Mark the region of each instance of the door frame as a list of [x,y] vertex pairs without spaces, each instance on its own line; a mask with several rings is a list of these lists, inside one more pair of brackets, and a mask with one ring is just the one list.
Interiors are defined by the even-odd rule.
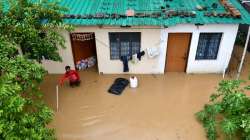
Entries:
[[75,54],[74,50],[73,49],[73,43],[72,34],[79,34],[83,33],[84,34],[89,33],[93,33],[94,35],[95,44],[95,48],[96,52],[95,51],[96,55],[96,59],[97,71],[99,71],[98,63],[97,52],[96,39],[95,32],[70,32],[69,35],[70,42],[72,54],[73,57],[74,67],[76,69]]
[[167,62],[168,50],[168,45],[169,35],[172,34],[188,34],[186,33],[190,34],[189,42],[188,46],[187,57],[185,66],[185,70],[184,73],[186,73],[189,59],[190,49],[193,37],[193,32],[168,32],[167,41],[166,50],[165,65],[164,73],[167,73],[167,64],[168,60]]

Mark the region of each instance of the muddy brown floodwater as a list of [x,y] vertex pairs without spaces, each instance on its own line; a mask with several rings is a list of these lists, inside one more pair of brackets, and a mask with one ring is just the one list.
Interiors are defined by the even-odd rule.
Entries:
[[[204,104],[208,102],[210,94],[214,92],[219,81],[222,80],[222,75],[212,74],[194,74],[196,75],[181,73],[168,73],[164,75],[137,75],[139,82],[139,87],[135,89],[126,88],[122,95],[118,96],[110,94],[107,91],[115,78],[122,77],[129,78],[130,75],[98,75],[96,70],[91,69],[80,73],[82,80],[81,86],[76,88],[71,88],[66,85],[59,88],[59,111],[55,113],[54,121],[48,126],[56,129],[56,135],[59,140],[207,140],[202,126],[195,119],[194,114],[202,108]],[[44,98],[50,107],[56,110],[56,86],[59,75],[48,75],[41,87],[45,95]],[[249,64],[248,60],[243,73],[243,78],[247,77],[248,70],[246,69]]]

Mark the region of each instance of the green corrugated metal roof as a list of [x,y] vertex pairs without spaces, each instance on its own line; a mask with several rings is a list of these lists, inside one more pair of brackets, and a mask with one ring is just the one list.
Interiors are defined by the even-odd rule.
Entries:
[[[228,17],[224,17],[204,16],[204,14],[208,12],[225,13],[226,11],[224,7],[220,4],[219,0],[61,0],[60,4],[65,7],[68,7],[69,11],[62,13],[68,16],[64,21],[69,24],[88,26],[95,25],[101,25],[124,26],[172,26],[178,24],[188,23],[195,24],[211,24],[215,23],[220,24],[250,24],[250,15],[241,5],[237,0],[228,0],[241,14],[241,18]],[[162,15],[159,17],[152,17],[148,16],[144,17],[124,17],[128,9],[133,9],[137,13],[143,13],[147,15],[154,13],[159,13]],[[190,13],[195,12],[196,16],[194,17],[185,17],[175,16],[167,18],[164,18],[167,12],[171,10],[181,12],[188,12]],[[197,5],[204,6],[208,9],[201,11],[197,10]],[[107,18],[98,18],[92,17],[99,14],[104,14]],[[117,18],[111,18],[113,14],[123,15],[123,17]],[[216,2],[219,6],[214,10],[211,5]],[[162,11],[162,7],[165,7],[166,12]],[[5,8],[8,7],[7,4],[3,4]],[[5,2],[8,0],[2,0]],[[88,18],[89,15],[92,18]]]
[[[226,12],[225,8],[219,3],[219,0],[62,0],[61,5],[68,7],[69,11],[64,14],[71,15],[94,15],[102,13],[109,14],[119,14],[124,15],[127,9],[133,9],[137,13],[150,13],[159,12],[163,13],[161,9],[162,6],[166,7],[166,5],[170,7],[165,10],[170,10],[196,12],[196,18],[188,17],[180,17],[180,16],[168,18],[164,18],[161,16],[156,18],[148,17],[126,17],[114,19],[113,18],[99,19],[94,18],[86,19],[80,18],[70,19],[72,18],[65,19],[65,22],[71,24],[88,26],[89,25],[106,25],[129,26],[141,26],[145,25],[162,26],[170,26],[183,23],[202,24],[210,24],[214,23],[223,24],[221,23],[230,24],[238,23],[243,24],[250,24],[250,15],[241,5],[237,0],[227,0],[233,4],[233,6],[239,10],[241,14],[241,18],[225,17],[210,17],[204,16],[204,12],[211,12],[216,11],[217,13],[221,13]],[[196,9],[197,5],[204,6],[208,7],[206,11],[200,11]],[[217,3],[218,5],[217,9],[212,9],[211,5],[214,3]]]

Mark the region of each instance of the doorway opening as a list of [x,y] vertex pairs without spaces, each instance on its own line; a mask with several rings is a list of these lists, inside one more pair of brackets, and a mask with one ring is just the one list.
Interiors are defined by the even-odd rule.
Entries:
[[186,72],[186,70],[188,59],[189,50],[192,34],[193,33],[169,33],[168,35],[167,52],[165,68],[165,72]]
[[74,60],[75,68],[80,71],[81,70],[94,69],[98,72],[97,61],[96,45],[95,38],[95,34],[91,32],[92,33],[72,33],[70,34],[72,49]]

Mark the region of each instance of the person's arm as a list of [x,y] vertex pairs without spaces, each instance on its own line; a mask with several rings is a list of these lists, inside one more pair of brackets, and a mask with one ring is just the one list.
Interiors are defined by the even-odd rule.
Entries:
[[64,84],[65,79],[69,78],[67,77],[69,76],[65,73],[63,77],[60,79],[59,84],[62,85]]

